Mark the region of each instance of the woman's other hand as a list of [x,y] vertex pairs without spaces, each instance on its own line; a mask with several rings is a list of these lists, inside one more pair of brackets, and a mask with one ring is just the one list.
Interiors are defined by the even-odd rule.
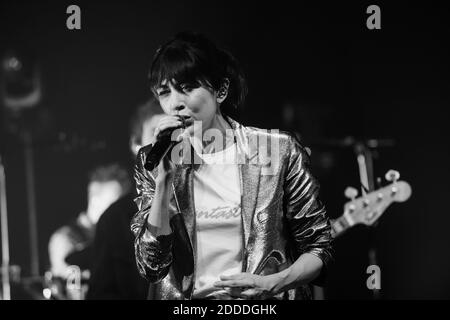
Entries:
[[268,299],[276,294],[275,289],[277,281],[276,274],[265,276],[256,275],[251,273],[239,273],[232,275],[224,275],[220,276],[221,281],[214,282],[214,286],[222,288],[228,291],[230,295],[235,298],[250,299]]

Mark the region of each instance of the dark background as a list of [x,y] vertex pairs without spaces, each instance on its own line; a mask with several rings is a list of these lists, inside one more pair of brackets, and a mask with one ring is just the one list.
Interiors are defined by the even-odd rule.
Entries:
[[[350,136],[360,139],[377,138],[394,139],[395,147],[375,149],[375,174],[382,178],[388,169],[398,169],[403,179],[411,184],[414,195],[406,202],[389,206],[374,231],[362,226],[353,228],[335,242],[335,262],[330,269],[327,296],[331,299],[371,299],[371,293],[366,287],[367,250],[372,242],[377,249],[382,283],[381,298],[386,299],[450,299],[450,257],[448,247],[449,154],[447,109],[450,101],[449,60],[449,10],[440,4],[382,3],[327,4],[323,2],[314,6],[303,2],[262,2],[170,1],[115,2],[105,1],[2,1],[0,5],[0,51],[15,47],[39,60],[44,88],[43,99],[37,108],[29,113],[34,140],[40,269],[42,275],[48,267],[47,243],[52,232],[85,208],[87,172],[98,163],[115,160],[131,166],[132,158],[128,148],[128,120],[135,107],[150,96],[146,75],[151,59],[157,47],[179,30],[198,30],[231,50],[241,63],[248,77],[249,97],[240,117],[244,124],[266,128],[294,129],[302,135],[304,143],[312,148],[314,169],[321,182],[324,201],[332,218],[340,216],[345,202],[344,189],[350,185],[358,187],[358,167],[352,148],[339,148],[325,143]],[[23,148],[19,138],[6,129],[12,124],[2,110],[1,151],[6,164],[11,263],[21,266],[23,277],[30,274],[30,250],[27,225],[27,211]],[[74,3],[81,7],[81,30],[70,31],[66,27],[66,7]],[[368,30],[366,9],[369,4],[378,4],[381,9],[381,30]],[[283,121],[282,110],[287,103],[295,107],[291,123]]]

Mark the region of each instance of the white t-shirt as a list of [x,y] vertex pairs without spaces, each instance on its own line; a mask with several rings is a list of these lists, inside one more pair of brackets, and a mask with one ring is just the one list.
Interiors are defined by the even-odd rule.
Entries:
[[203,298],[210,296],[223,299],[227,297],[226,291],[213,286],[214,282],[219,281],[222,274],[231,275],[242,271],[242,241],[241,197],[239,169],[236,163],[236,143],[220,152],[209,154],[198,154],[205,161],[194,173],[194,196],[196,216],[197,258],[196,279],[192,298]]

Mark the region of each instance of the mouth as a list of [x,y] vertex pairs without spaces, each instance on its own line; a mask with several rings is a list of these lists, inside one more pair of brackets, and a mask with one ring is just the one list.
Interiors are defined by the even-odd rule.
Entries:
[[185,115],[178,115],[178,116],[182,122],[184,124],[182,125],[185,129],[188,126],[192,125],[194,121],[194,120],[191,116]]

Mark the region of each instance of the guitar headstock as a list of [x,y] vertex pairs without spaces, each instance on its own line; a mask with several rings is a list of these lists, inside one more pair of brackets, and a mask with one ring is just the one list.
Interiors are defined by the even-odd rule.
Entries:
[[394,181],[394,182],[386,186],[346,203],[344,206],[344,211],[348,218],[355,224],[373,225],[392,202],[404,202],[411,196],[411,187],[406,181]]

